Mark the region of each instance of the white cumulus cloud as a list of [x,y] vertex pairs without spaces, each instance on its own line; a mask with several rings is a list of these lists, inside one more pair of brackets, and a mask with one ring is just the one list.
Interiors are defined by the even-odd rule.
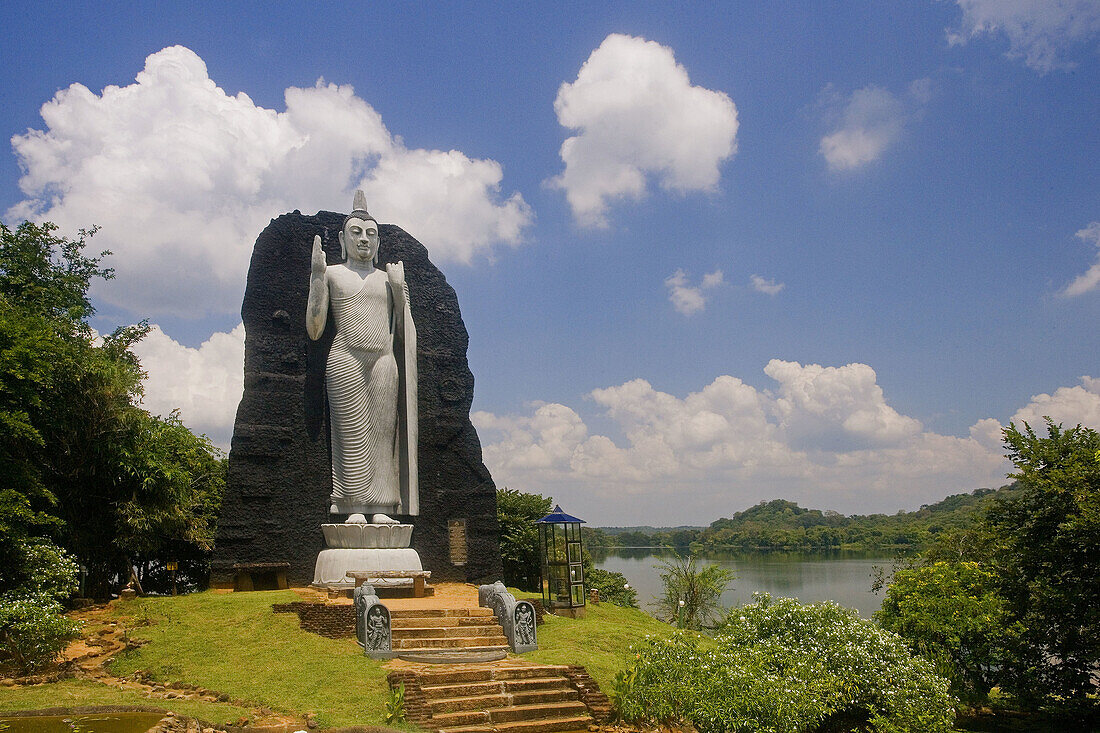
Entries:
[[1010,418],[1019,426],[1025,421],[1037,429],[1043,425],[1043,418],[1048,415],[1054,422],[1069,427],[1079,424],[1096,429],[1100,429],[1100,379],[1083,376],[1080,385],[1069,387],[1060,387],[1051,394],[1042,393],[1031,397],[1030,402],[1019,410]]
[[705,274],[698,285],[691,285],[685,272],[681,269],[677,269],[674,273],[665,280],[665,285],[669,292],[669,298],[675,310],[684,315],[691,315],[705,309],[706,301],[706,292],[724,283],[724,277],[722,271],[718,270]]
[[930,81],[922,79],[910,84],[907,97],[899,97],[883,87],[871,85],[856,90],[846,97],[837,94],[830,86],[822,93],[828,116],[835,118],[834,129],[820,139],[819,151],[826,161],[830,169],[840,171],[854,169],[879,159],[900,137],[907,121],[913,113],[913,108],[926,102],[930,94]]
[[785,283],[778,283],[773,279],[768,279],[753,273],[750,277],[750,285],[756,291],[772,296],[776,295],[785,288]]
[[564,141],[560,153],[566,169],[549,183],[564,191],[576,221],[584,226],[607,226],[606,211],[611,200],[640,199],[645,195],[649,180],[654,178],[663,189],[680,193],[715,190],[720,176],[720,164],[736,153],[737,109],[727,94],[692,85],[686,69],[676,61],[672,49],[642,38],[612,33],[590,55],[573,82],[561,85],[554,105],[560,125],[578,132]]
[[1076,237],[1087,243],[1091,244],[1097,248],[1096,262],[1087,270],[1072,281],[1062,290],[1062,294],[1068,297],[1080,295],[1095,289],[1100,285],[1100,222],[1094,221],[1084,228],[1076,232]]
[[423,242],[437,260],[465,262],[500,245],[518,245],[533,213],[520,195],[501,193],[502,167],[493,160],[473,159],[458,151],[410,149],[386,128],[379,114],[350,87],[318,82],[314,87],[286,89],[284,112],[257,106],[244,92],[231,97],[212,80],[202,59],[188,48],[173,45],[149,56],[133,84],[105,87],[99,95],[76,82],[40,108],[45,128],[13,136],[12,144],[24,173],[19,184],[26,198],[7,211],[7,219],[53,220],[66,230],[100,225],[95,245],[114,251],[109,263],[120,275],[117,282],[96,292],[97,297],[143,315],[200,315],[238,310],[253,241],[272,216],[291,210],[341,210],[350,207],[350,193],[358,186],[366,190],[371,211],[380,221],[398,223]]
[[941,499],[948,493],[1002,484],[1009,467],[997,446],[989,447],[979,435],[963,438],[936,434],[889,405],[871,366],[856,363],[834,368],[772,359],[763,370],[775,383],[775,389],[760,390],[731,375],[720,376],[697,392],[680,397],[658,390],[642,378],[590,392],[589,399],[600,409],[605,431],[593,432],[577,410],[566,405],[539,403],[530,415],[500,416],[479,412],[474,420],[485,443],[484,457],[498,483],[551,494],[579,512],[588,512],[603,522],[629,523],[660,515],[662,524],[709,521],[722,511],[732,512],[763,499],[783,497],[808,505],[852,512],[891,511]]
[[185,424],[194,431],[207,434],[216,444],[227,450],[232,433],[235,414],[243,392],[244,328],[243,322],[228,333],[216,332],[197,348],[184,346],[166,335],[159,326],[153,325],[148,335],[133,348],[147,374],[144,384],[143,406],[152,413],[165,415],[178,408]]
[[1100,378],[1081,376],[1079,385],[1058,388],[1051,394],[1043,393],[1032,396],[1028,404],[1020,408],[1003,424],[995,418],[987,418],[977,421],[970,429],[970,435],[992,451],[1003,452],[1003,429],[1006,424],[1013,423],[1022,430],[1025,422],[1041,435],[1045,434],[1045,418],[1049,417],[1056,423],[1068,429],[1079,424],[1094,429],[1100,429]]
[[948,29],[947,37],[950,44],[960,45],[977,36],[1003,34],[1009,41],[1008,57],[1022,59],[1027,66],[1042,74],[1058,69],[1068,69],[1076,65],[1065,56],[1073,47],[1088,44],[1100,36],[1100,4],[1094,0],[956,0],[963,13],[958,27]]

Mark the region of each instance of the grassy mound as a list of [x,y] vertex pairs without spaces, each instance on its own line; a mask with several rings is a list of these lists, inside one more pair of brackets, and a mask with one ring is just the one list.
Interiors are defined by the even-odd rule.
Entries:
[[[112,613],[133,638],[148,643],[116,658],[110,667],[112,674],[125,677],[143,669],[160,683],[184,682],[225,693],[233,700],[291,715],[315,714],[320,727],[382,724],[387,691],[385,663],[365,658],[353,639],[331,640],[300,630],[296,614],[274,614],[271,605],[299,599],[292,591],[244,593],[203,593],[167,598],[153,598],[113,604]],[[584,665],[605,691],[626,660],[629,646],[651,635],[667,635],[670,629],[643,612],[604,604],[589,607],[585,619],[573,620],[550,616],[538,630],[540,650],[522,657],[536,663]],[[0,710],[89,705],[154,705],[215,723],[236,719],[249,712],[234,705],[170,699],[152,700],[92,682],[68,681],[26,688],[0,688]]]

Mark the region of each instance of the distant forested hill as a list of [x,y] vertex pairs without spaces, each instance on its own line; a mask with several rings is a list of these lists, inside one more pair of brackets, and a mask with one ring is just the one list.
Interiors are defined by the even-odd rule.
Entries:
[[613,548],[640,547],[669,547],[679,549],[792,550],[921,548],[941,533],[964,531],[995,497],[1008,495],[1017,490],[1014,483],[999,489],[978,489],[970,493],[953,495],[912,512],[846,516],[833,511],[802,508],[793,502],[781,499],[761,503],[728,517],[719,519],[706,528],[688,527],[664,528],[644,527],[583,528],[587,546]]

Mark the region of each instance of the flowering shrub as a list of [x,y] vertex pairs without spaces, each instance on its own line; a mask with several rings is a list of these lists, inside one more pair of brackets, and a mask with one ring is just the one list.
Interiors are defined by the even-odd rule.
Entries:
[[0,662],[12,664],[19,672],[30,672],[54,660],[69,641],[77,636],[79,624],[63,615],[61,605],[47,594],[35,594],[19,595],[8,593],[0,597]]
[[913,656],[899,636],[880,628],[832,602],[804,605],[793,599],[772,599],[766,594],[758,594],[754,603],[733,610],[719,630],[714,647],[700,645],[697,637],[679,633],[668,639],[654,640],[635,652],[635,663],[618,677],[612,693],[620,716],[627,720],[663,723],[679,720],[692,722],[703,733],[824,731],[870,730],[885,733],[934,733],[951,730],[955,712],[947,681],[935,674],[927,661]]
[[23,583],[0,594],[0,664],[13,666],[20,673],[30,672],[55,659],[66,643],[77,635],[79,624],[64,616],[60,601],[70,596],[76,589],[77,565],[70,555],[46,540],[33,540],[17,543],[22,556]]

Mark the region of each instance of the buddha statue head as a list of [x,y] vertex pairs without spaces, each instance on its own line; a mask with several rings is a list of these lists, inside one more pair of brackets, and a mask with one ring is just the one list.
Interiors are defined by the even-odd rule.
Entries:
[[365,196],[362,190],[357,190],[354,197],[352,212],[345,218],[339,236],[341,253],[346,260],[364,264],[377,262],[379,242],[378,224],[367,211]]

